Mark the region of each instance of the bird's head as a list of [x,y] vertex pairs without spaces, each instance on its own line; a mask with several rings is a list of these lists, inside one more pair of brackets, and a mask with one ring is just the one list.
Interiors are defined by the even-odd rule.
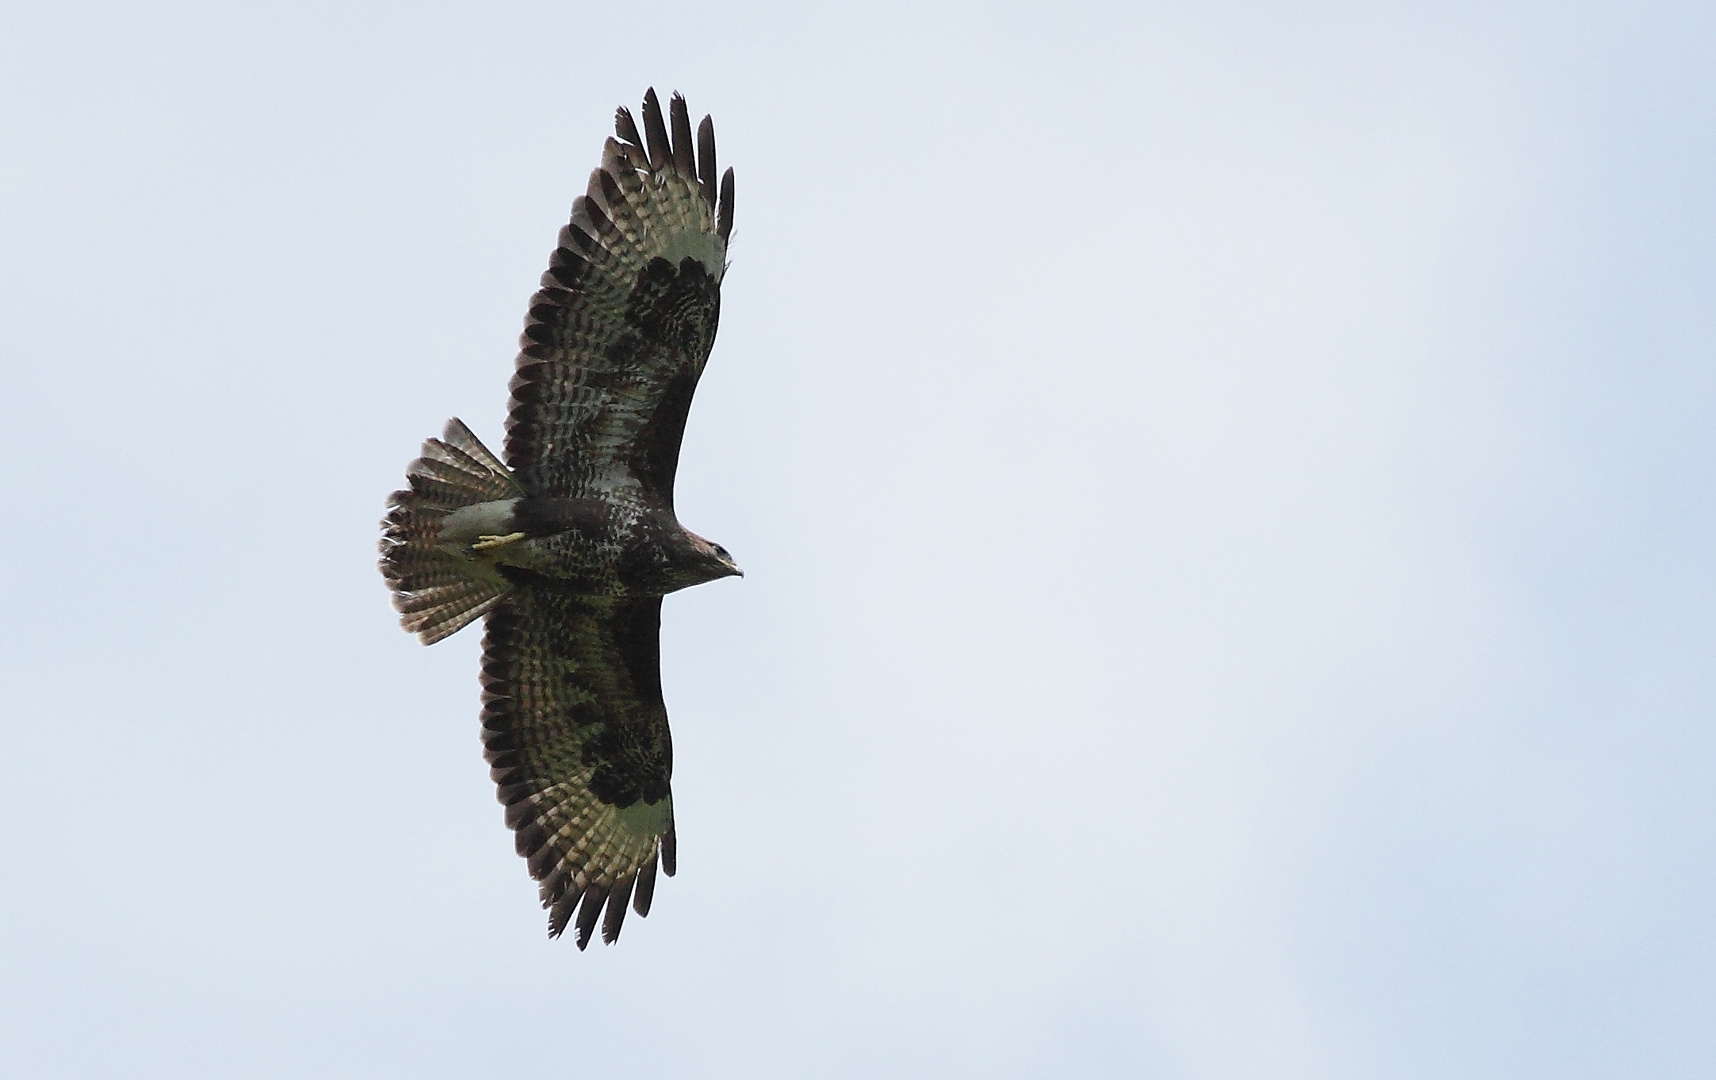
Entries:
[[713,580],[728,576],[743,576],[743,572],[726,549],[719,545],[687,531],[689,537],[706,573],[704,580]]

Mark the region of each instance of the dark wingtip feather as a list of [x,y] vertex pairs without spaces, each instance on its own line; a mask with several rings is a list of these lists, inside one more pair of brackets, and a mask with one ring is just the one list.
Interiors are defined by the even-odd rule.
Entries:
[[635,874],[615,882],[608,894],[606,912],[602,926],[603,943],[612,944],[618,939],[636,878]]
[[672,141],[672,152],[675,165],[682,175],[688,178],[696,178],[696,165],[693,140],[687,104],[683,96],[675,91],[670,100],[670,114]]
[[652,903],[657,871],[657,856],[653,853],[639,870],[635,890],[632,901],[634,909],[640,917],[647,917]]
[[668,877],[676,875],[676,828],[671,822],[666,832],[662,837],[660,844],[662,869]]
[[717,233],[724,243],[729,239],[733,223],[734,209],[734,174],[732,169],[728,167],[723,176],[721,182],[718,215]]
[[615,125],[616,135],[624,142],[641,149],[644,144],[632,115],[627,107],[621,106],[616,109]]
[[598,883],[592,882],[584,890],[576,919],[577,941],[578,948],[582,951],[587,947],[609,891]]
[[671,158],[672,151],[658,98],[652,86],[646,92],[643,103],[643,116],[648,156],[653,170],[663,169]]
[[698,175],[700,190],[711,211],[715,210],[717,203],[716,185],[717,169],[717,157],[712,118],[706,115],[700,123],[697,134],[698,148],[697,152],[698,164]]
[[549,938],[555,939],[561,936],[570,921],[581,895],[574,891],[567,891],[555,900],[550,910],[549,925]]

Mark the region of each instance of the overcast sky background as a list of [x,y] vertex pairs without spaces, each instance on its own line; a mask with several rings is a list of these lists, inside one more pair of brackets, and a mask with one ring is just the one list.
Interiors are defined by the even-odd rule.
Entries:
[[[1703,3],[996,5],[485,4],[13,4],[0,13],[0,447],[6,455],[0,586],[0,1057],[11,1075],[48,1077],[1138,1077],[1166,1078],[1706,1077],[1716,1037],[1716,10]],[[681,869],[612,949],[551,940],[479,754],[476,631],[426,650],[398,628],[374,565],[378,518],[420,442],[456,414],[497,447],[522,309],[612,121],[649,86],[685,92],[737,172],[737,222],[719,340],[692,413],[678,486],[682,520],[731,549],[749,575],[676,595],[664,609],[663,676],[675,733]]]

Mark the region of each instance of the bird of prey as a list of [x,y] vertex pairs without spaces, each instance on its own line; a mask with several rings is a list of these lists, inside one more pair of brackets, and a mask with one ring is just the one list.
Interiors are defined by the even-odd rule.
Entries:
[[718,177],[712,120],[703,118],[694,142],[686,102],[675,93],[666,119],[653,88],[642,101],[643,133],[624,107],[584,195],[578,198],[529,307],[510,390],[503,462],[455,418],[406,470],[409,487],[389,497],[379,561],[404,628],[430,645],[484,615],[481,734],[500,802],[548,911],[551,938],[574,922],[581,950],[600,920],[604,942],[616,940],[628,906],[647,915],[659,867],[670,876],[676,871],[671,744],[658,667],[661,598],[671,591],[742,573],[726,550],[679,525],[672,492],[688,407],[714,341],[734,203],[733,170]]

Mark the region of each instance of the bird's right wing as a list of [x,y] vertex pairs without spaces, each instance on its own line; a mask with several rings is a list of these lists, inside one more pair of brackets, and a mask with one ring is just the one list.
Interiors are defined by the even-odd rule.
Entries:
[[730,168],[717,184],[713,125],[705,116],[694,144],[687,105],[678,94],[671,101],[671,135],[653,88],[643,100],[644,136],[623,108],[586,193],[574,202],[571,223],[563,229],[540,289],[532,299],[511,390],[504,459],[532,493],[672,507],[673,484],[686,415],[715,336],[733,206],[733,177]]

